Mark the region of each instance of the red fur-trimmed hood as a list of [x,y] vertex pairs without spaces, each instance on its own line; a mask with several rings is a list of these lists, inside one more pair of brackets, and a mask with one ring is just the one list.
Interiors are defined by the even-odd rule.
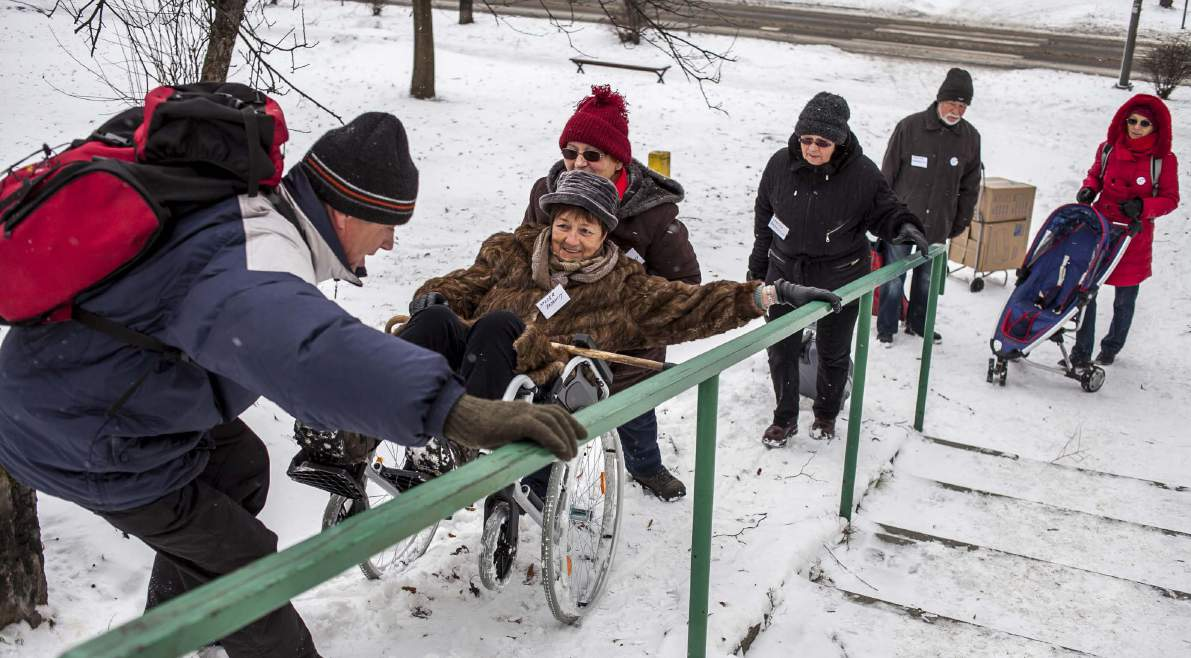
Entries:
[[1158,97],[1145,94],[1136,94],[1118,109],[1108,129],[1107,140],[1109,144],[1116,144],[1125,134],[1125,121],[1131,113],[1135,112],[1139,107],[1147,110],[1146,114],[1153,116],[1157,137],[1152,153],[1154,157],[1161,158],[1170,152],[1172,141],[1171,119],[1169,110],[1164,102]]

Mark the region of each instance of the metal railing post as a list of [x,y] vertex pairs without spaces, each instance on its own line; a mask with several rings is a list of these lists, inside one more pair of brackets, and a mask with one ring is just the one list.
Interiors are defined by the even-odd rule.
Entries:
[[940,252],[931,259],[931,270],[930,281],[923,335],[923,344],[921,358],[916,409],[914,420],[914,428],[921,433],[923,429],[931,360],[933,349],[933,339],[939,291],[945,274],[945,256]]
[[706,645],[712,529],[714,501],[715,459],[718,408],[718,374],[700,383],[698,389],[696,443],[696,459],[694,493],[694,514],[692,531],[687,654],[691,658],[703,658],[706,654]]
[[872,314],[873,293],[871,290],[859,299],[859,315],[857,327],[853,380],[851,396],[842,490],[839,514],[851,521],[853,495],[857,462],[860,428],[862,420],[862,412],[869,339]]

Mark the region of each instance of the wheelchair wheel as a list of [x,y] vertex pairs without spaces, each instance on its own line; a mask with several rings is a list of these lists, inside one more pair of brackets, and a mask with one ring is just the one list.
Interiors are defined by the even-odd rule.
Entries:
[[593,607],[606,587],[619,538],[624,470],[623,456],[617,434],[610,432],[596,438],[581,448],[576,458],[566,463],[556,463],[552,469],[542,516],[542,546],[543,584],[548,604],[555,618],[565,623],[574,623]]
[[480,578],[483,585],[490,590],[499,591],[507,584],[513,571],[517,550],[519,515],[513,511],[512,506],[506,499],[495,499],[485,522],[482,537],[482,549],[480,557]]
[[[324,511],[322,527],[326,529],[353,516],[390,500],[414,484],[407,479],[399,479],[391,472],[406,467],[408,453],[405,447],[389,442],[382,442],[371,456],[364,482],[366,497],[353,499],[338,495],[332,495]],[[438,522],[372,556],[358,565],[366,578],[373,580],[405,571],[413,562],[424,554],[432,541],[438,526]]]

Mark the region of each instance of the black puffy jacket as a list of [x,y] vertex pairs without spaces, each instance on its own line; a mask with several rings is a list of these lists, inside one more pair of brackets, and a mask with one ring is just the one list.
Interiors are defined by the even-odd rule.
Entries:
[[762,176],[755,203],[754,245],[748,264],[749,270],[769,282],[779,278],[802,284],[834,289],[867,273],[870,269],[868,231],[882,239],[892,239],[901,225],[908,222],[922,228],[922,224],[895,196],[880,170],[863,152],[854,134],[850,133],[844,143],[838,145],[831,161],[821,166],[814,166],[804,160],[796,136],[791,136],[789,146],[778,150],[770,159]]

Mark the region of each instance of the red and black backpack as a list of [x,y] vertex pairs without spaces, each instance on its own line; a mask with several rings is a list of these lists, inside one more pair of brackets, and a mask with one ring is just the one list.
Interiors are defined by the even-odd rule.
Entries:
[[280,182],[283,167],[281,149],[289,134],[279,105],[259,91],[237,83],[200,83],[175,87],[160,87],[148,93],[144,106],[122,112],[56,155],[46,146],[42,161],[20,168],[10,167],[0,182],[0,324],[33,325],[76,319],[92,325],[91,316],[77,306],[91,293],[143,261],[153,251],[166,226],[177,217],[230,196],[272,188]]

